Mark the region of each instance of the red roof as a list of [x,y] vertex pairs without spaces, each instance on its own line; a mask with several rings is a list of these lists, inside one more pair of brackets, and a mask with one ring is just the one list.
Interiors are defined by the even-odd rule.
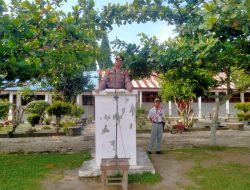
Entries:
[[157,77],[153,75],[152,74],[149,78],[145,78],[140,80],[133,80],[131,81],[132,83],[133,88],[136,89],[159,89],[160,87],[158,80],[157,82]]
[[[213,77],[215,79],[218,81],[222,81],[226,79],[226,74],[222,72]],[[225,84],[223,84],[219,86],[215,89],[227,89],[227,85]],[[230,85],[231,89],[235,89],[235,87],[234,83],[231,82]]]
[[[157,76],[158,75],[154,74],[149,77],[150,78],[145,78],[138,80],[132,80],[132,85],[134,89],[160,89],[160,86],[158,81]],[[218,74],[213,78],[219,81],[221,81],[225,79],[226,78],[226,74],[221,72],[221,73]],[[227,89],[226,84],[224,84],[219,86],[215,89]],[[103,77],[105,75],[105,71],[101,70],[102,71],[99,71],[101,76]],[[235,85],[231,82],[231,88],[234,89],[235,89]]]

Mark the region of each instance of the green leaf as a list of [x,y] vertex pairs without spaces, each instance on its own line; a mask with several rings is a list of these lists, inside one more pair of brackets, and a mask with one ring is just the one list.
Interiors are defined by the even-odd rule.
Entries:
[[208,18],[208,21],[207,21],[209,25],[214,25],[218,20],[220,16],[221,15],[218,14],[214,15]]
[[242,30],[245,34],[249,34],[249,28],[247,24],[245,24],[244,26],[243,24]]
[[30,2],[28,1],[24,1],[23,3],[22,1],[22,6],[29,9],[32,9],[32,6]]
[[208,3],[204,3],[203,6],[206,11],[210,12],[212,9]]

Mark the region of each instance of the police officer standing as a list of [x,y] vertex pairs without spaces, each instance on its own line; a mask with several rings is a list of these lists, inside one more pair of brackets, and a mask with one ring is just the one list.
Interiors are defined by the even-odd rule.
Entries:
[[123,63],[124,57],[120,55],[117,55],[115,59],[115,63],[113,68],[107,70],[99,85],[99,90],[112,89],[127,89],[130,93],[132,90],[132,86],[128,72],[122,69],[122,65]]

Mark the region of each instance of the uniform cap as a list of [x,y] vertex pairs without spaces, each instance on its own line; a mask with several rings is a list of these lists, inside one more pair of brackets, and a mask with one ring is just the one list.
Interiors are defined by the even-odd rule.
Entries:
[[154,101],[154,102],[159,101],[161,100],[159,98],[155,98]]

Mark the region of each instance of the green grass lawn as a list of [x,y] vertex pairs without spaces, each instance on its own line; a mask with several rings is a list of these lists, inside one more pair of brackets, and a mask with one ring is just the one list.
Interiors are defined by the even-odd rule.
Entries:
[[0,127],[0,134],[4,134],[7,133],[7,132],[12,130],[12,126],[9,126],[5,127]]
[[[186,173],[186,177],[190,179],[192,183],[188,186],[179,182],[182,189],[189,190],[250,190],[250,163],[248,163],[250,155],[250,148],[237,148],[204,146],[204,147],[173,149],[165,150],[163,155],[169,155],[174,156],[176,160],[186,161],[195,163]],[[41,181],[55,171],[57,179],[63,178],[63,171],[66,169],[70,169],[79,168],[83,161],[91,159],[90,153],[80,153],[66,154],[54,153],[52,154],[0,154],[0,190],[41,190]],[[161,176],[161,173],[152,174],[150,173],[145,173],[141,174],[135,174],[129,175],[129,183],[135,183],[153,185],[162,179],[168,176]],[[162,162],[162,166],[166,163]],[[166,162],[168,161],[166,156]]]
[[129,183],[133,183],[148,184],[154,184],[160,181],[161,179],[161,177],[159,173],[152,174],[151,172],[144,172],[140,174],[130,174],[128,175],[128,179]]
[[188,174],[195,183],[197,187],[188,187],[187,190],[213,190],[211,189],[218,190],[249,190],[250,188],[250,168],[249,166],[247,167],[242,164],[230,162],[232,163],[218,164],[208,168],[200,167],[199,166],[192,169]]
[[192,160],[195,164],[193,168],[186,173],[187,177],[195,184],[184,188],[187,190],[250,190],[250,165],[247,161],[250,156],[250,148],[221,147],[217,146],[203,146],[205,147],[189,148],[169,151],[167,154],[174,154],[177,159],[185,161],[186,160]]
[[87,160],[91,157],[89,153],[80,153],[66,154],[54,153],[52,154],[0,154],[0,190],[38,190],[41,188],[40,181],[48,174],[52,171],[58,170],[63,172],[64,169],[71,169],[80,167],[83,161]]

